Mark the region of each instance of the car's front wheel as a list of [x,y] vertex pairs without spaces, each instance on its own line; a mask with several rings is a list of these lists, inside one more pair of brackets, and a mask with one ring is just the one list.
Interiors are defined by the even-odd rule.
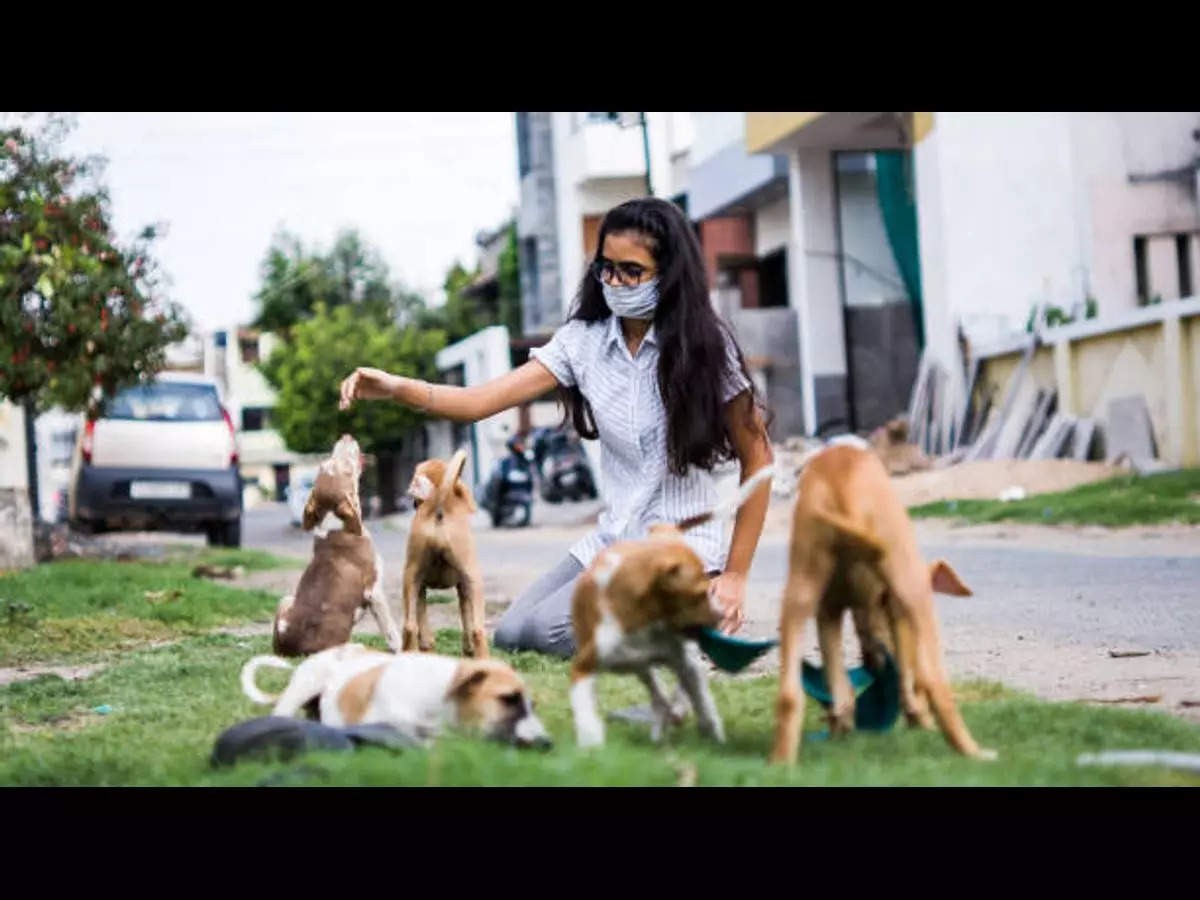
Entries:
[[241,547],[241,518],[232,521],[216,523],[207,527],[207,538],[209,546]]

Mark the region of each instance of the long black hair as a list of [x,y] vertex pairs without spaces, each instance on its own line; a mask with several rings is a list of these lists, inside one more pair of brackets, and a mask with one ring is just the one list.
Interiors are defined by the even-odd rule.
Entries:
[[[710,300],[700,245],[689,221],[678,205],[650,196],[622,203],[606,213],[599,230],[595,260],[601,256],[607,234],[635,233],[643,239],[656,261],[659,299],[653,320],[659,348],[658,386],[667,417],[668,464],[673,474],[684,475],[690,465],[710,471],[717,463],[734,457],[735,452],[724,418],[721,387],[734,372],[728,372],[727,341],[734,347],[738,367],[750,385],[751,402],[744,404],[747,425],[767,438],[765,427],[760,425],[754,411],[762,410],[770,422],[770,414],[754,386],[741,351],[726,323],[717,315]],[[581,283],[568,320],[602,321],[613,315],[590,268]],[[560,398],[581,438],[598,438],[593,412],[577,386],[560,389]]]

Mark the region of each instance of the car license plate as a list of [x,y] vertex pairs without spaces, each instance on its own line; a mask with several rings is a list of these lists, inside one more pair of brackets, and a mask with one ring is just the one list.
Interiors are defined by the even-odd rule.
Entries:
[[130,495],[132,499],[188,499],[191,495],[191,483],[183,482],[149,481],[133,481],[130,486]]

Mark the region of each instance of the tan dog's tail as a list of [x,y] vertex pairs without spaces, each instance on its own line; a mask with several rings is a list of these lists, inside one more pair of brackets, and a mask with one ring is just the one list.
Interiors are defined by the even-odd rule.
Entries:
[[268,705],[274,703],[280,695],[269,695],[259,690],[255,682],[255,675],[258,669],[265,666],[290,670],[294,668],[292,664],[276,656],[266,655],[262,655],[251,658],[241,669],[241,685],[244,693],[251,701],[259,704]]
[[446,502],[454,489],[455,484],[459,478],[465,465],[467,454],[465,447],[456,451],[447,465],[442,479],[436,490],[435,497],[435,513],[441,513]]
[[754,492],[763,482],[770,481],[776,473],[777,469],[776,464],[771,463],[753,474],[741,485],[735,495],[729,500],[716,506],[709,512],[687,518],[678,523],[677,528],[682,532],[706,523],[714,519],[734,513],[751,498]]

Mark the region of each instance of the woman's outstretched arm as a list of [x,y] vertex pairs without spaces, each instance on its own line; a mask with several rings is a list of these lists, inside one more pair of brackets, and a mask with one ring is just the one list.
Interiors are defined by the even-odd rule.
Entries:
[[356,400],[387,399],[421,410],[434,417],[459,422],[475,422],[505,410],[534,400],[556,387],[558,382],[546,366],[532,358],[520,367],[479,385],[468,387],[437,384],[396,375],[375,368],[359,367],[341,383],[339,408],[348,409]]

